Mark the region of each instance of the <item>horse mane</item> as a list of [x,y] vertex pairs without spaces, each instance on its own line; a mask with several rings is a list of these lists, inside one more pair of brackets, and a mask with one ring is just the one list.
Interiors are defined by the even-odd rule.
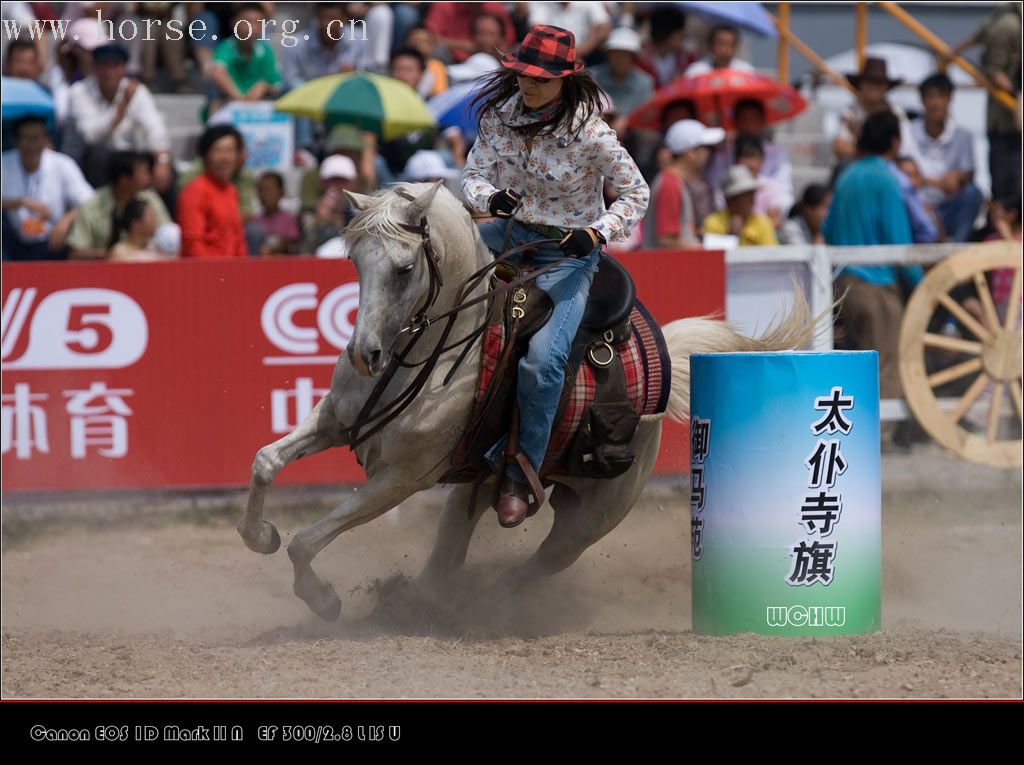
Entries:
[[409,222],[404,218],[404,207],[408,204],[407,200],[395,193],[396,189],[403,188],[415,197],[421,186],[427,187],[431,184],[393,184],[382,188],[367,197],[368,205],[358,213],[346,227],[344,234],[345,241],[350,248],[364,236],[375,235],[383,238],[396,239],[412,246],[418,245],[421,241],[421,236],[402,227]]

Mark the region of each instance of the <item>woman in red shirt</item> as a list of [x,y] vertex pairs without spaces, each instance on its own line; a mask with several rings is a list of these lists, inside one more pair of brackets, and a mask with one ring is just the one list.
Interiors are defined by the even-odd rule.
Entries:
[[231,180],[238,167],[244,148],[244,139],[237,129],[229,125],[217,125],[207,129],[199,139],[198,150],[204,166],[204,172],[184,187],[177,203],[177,218],[181,231],[181,257],[246,257],[248,253],[240,206],[236,190]]

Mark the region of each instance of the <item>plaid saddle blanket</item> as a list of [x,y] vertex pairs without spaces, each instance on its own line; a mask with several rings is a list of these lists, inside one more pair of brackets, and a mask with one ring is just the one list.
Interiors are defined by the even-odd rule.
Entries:
[[[666,344],[660,328],[646,308],[636,299],[630,317],[632,328],[629,339],[617,348],[625,376],[628,396],[636,412],[641,415],[657,414],[666,411],[671,381],[671,364]],[[540,474],[559,472],[568,448],[581,425],[590,405],[595,399],[595,373],[585,354],[575,374],[567,373],[559,406],[562,413],[556,418]],[[484,336],[480,371],[474,407],[474,418],[479,412],[505,342],[504,325],[499,322],[489,326]],[[468,447],[464,443],[455,454],[453,464],[458,465],[466,458]]]

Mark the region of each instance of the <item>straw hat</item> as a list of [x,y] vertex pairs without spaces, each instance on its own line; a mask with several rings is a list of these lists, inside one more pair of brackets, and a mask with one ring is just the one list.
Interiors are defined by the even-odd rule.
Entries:
[[741,194],[758,190],[762,184],[759,180],[754,177],[748,168],[744,165],[733,165],[728,170],[722,185],[722,192],[726,199],[732,198]]

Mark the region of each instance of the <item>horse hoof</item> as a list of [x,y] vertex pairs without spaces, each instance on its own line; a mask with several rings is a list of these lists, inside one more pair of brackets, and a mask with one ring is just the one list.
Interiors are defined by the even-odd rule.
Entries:
[[313,612],[326,621],[332,622],[337,620],[340,616],[341,602],[331,584],[324,584],[315,598],[307,601],[307,604]]
[[267,521],[262,521],[260,533],[254,538],[247,536],[239,527],[239,532],[242,537],[245,544],[248,548],[255,552],[268,555],[277,552],[281,545],[281,538],[275,526],[271,523]]

